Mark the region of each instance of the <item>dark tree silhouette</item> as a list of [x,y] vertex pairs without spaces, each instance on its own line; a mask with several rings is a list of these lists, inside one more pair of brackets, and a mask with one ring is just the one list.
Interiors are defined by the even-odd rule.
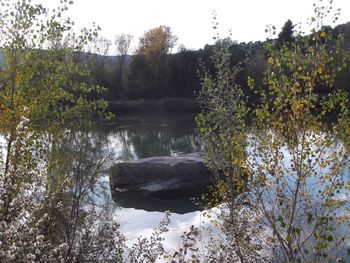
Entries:
[[289,18],[285,23],[283,27],[282,26],[282,31],[278,34],[278,38],[277,41],[278,45],[287,44],[287,45],[293,42],[294,38],[293,36],[294,30],[294,26],[291,20]]

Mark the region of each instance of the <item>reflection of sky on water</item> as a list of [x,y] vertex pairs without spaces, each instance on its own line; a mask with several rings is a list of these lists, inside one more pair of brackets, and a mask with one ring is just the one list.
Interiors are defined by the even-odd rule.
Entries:
[[[131,246],[133,243],[137,242],[137,237],[150,237],[154,229],[160,223],[164,216],[164,212],[154,211],[147,211],[143,209],[140,209],[120,207],[112,200],[109,187],[109,180],[108,176],[102,176],[96,184],[94,193],[91,197],[98,206],[108,210],[109,210],[113,218],[120,222],[122,234],[126,236],[127,245]],[[165,250],[171,255],[178,249],[181,243],[181,235],[193,225],[202,229],[202,236],[207,238],[211,236],[217,237],[219,232],[216,226],[212,225],[211,221],[213,218],[206,217],[204,212],[197,211],[193,211],[182,214],[171,213],[170,220],[169,231],[161,236],[165,238],[163,243]],[[214,216],[217,210],[213,208],[211,216]],[[159,262],[169,262],[166,260],[160,260]],[[206,211],[207,214],[210,211]]]
[[[175,156],[182,153],[186,153],[195,152],[201,150],[200,142],[195,132],[195,126],[193,116],[175,116],[174,118],[167,116],[168,117],[136,118],[131,118],[117,119],[113,122],[101,125],[85,133],[80,134],[82,138],[88,134],[94,150],[102,152],[99,156],[109,159],[109,164],[118,161],[132,160],[154,156]],[[122,228],[127,237],[133,240],[140,234],[147,236],[163,217],[163,213],[155,211],[151,212],[134,208],[139,207],[137,203],[133,208],[132,205],[127,208],[117,207],[114,203],[114,216],[119,219],[122,224]],[[179,243],[179,236],[193,224],[197,225],[201,224],[201,214],[198,210],[190,213],[178,214],[174,213],[171,217],[172,221],[166,245],[170,249],[174,249]],[[103,176],[99,182],[100,186],[96,186],[96,192],[93,196],[94,201],[100,204],[112,202],[109,186],[109,180],[107,176]],[[291,188],[295,181],[294,176],[295,172],[291,170],[292,156],[286,147],[282,147],[281,150],[283,157],[280,163],[286,168],[286,172],[290,175],[288,182]],[[307,183],[310,190],[315,193],[323,189],[326,185],[317,183],[315,177],[309,177]],[[341,142],[335,140],[335,144],[329,146],[325,148],[324,152],[326,156],[330,156],[334,151],[343,147]],[[330,167],[321,168],[316,165],[313,170],[318,176],[325,175],[330,172]],[[343,191],[339,193],[339,197],[346,201],[350,200],[348,192]],[[350,174],[349,170],[343,170],[343,176],[349,181]],[[4,138],[0,136],[0,146],[4,146]],[[248,159],[251,160],[251,155],[249,154],[252,150],[248,148]],[[4,153],[4,148],[0,148],[0,152]],[[136,198],[130,202],[138,202]],[[252,132],[249,139],[254,137]],[[257,163],[262,163],[258,159]],[[272,191],[272,195],[276,194]]]
[[[201,147],[195,131],[194,115],[186,115],[178,116],[177,115],[164,117],[160,116],[135,117],[119,118],[109,123],[99,126],[88,132],[91,139],[100,141],[102,146],[101,150],[105,152],[105,156],[109,158],[110,165],[117,161],[124,161],[150,157],[155,156],[175,156],[181,154],[200,151]],[[108,176],[102,176],[95,188],[95,193],[92,197],[98,204],[103,205],[109,202],[114,204],[114,210],[113,215],[121,223],[122,231],[126,236],[129,243],[135,242],[137,237],[141,235],[147,237],[163,218],[165,210],[170,210],[178,212],[171,215],[171,223],[169,227],[169,232],[165,235],[166,239],[165,246],[168,251],[174,252],[181,242],[180,237],[183,233],[189,229],[191,225],[203,225],[201,212],[197,211],[193,201],[189,200],[153,200],[140,196],[120,195],[116,196],[123,199],[116,203],[111,199]],[[120,204],[125,207],[118,206],[118,202]],[[161,207],[157,208],[160,203]]]
[[[204,228],[202,229],[209,228],[214,232],[204,231],[202,233],[202,246],[204,246],[205,240],[208,240],[208,235],[216,236],[218,235],[218,231],[212,223],[211,225],[210,219],[204,216],[201,212],[197,211],[181,215],[177,214],[171,214],[170,219],[169,231],[162,236],[165,238],[164,246],[166,251],[172,256],[181,244],[181,236],[184,232],[189,230],[192,225]],[[153,230],[161,220],[163,218],[164,214],[160,212],[146,212],[142,210],[138,210],[131,208],[116,210],[115,215],[121,224],[122,233],[126,233],[127,244],[131,245],[136,241],[138,236],[149,237]],[[169,262],[168,260],[164,260],[164,262]],[[162,262],[161,260],[156,262]]]
[[[315,154],[311,153],[303,155],[303,162],[304,170],[309,171],[306,181],[307,189],[311,194],[316,195],[322,190],[323,192],[329,181],[321,180],[318,178],[324,178],[331,174],[335,168],[330,165],[334,161],[340,163],[341,160],[336,157],[346,158],[346,150],[342,141],[338,140],[329,132],[325,132],[317,134],[310,132],[308,132],[305,140],[311,144],[310,151],[316,151]],[[271,158],[276,157],[277,162],[264,163],[261,156],[254,155],[254,145],[258,145],[255,141],[259,139],[252,132],[248,137],[248,146],[247,150],[248,154],[248,162],[252,164],[253,170],[257,172],[258,167],[262,168],[264,173],[272,179],[271,175],[267,170],[276,164],[275,170],[280,174],[283,173],[289,175],[284,177],[286,185],[285,191],[294,191],[293,186],[296,186],[297,173],[293,167],[295,163],[293,156],[293,149],[285,144],[278,148],[278,153],[272,147],[269,152],[265,152],[265,158],[269,153]],[[342,179],[349,180],[350,178],[350,171],[348,165],[345,158],[339,173],[335,171],[335,174],[340,174]],[[321,166],[319,156],[323,157],[324,160],[330,159],[331,163],[327,165]],[[323,142],[326,136],[331,137],[332,144],[327,145]],[[347,197],[349,200],[349,192],[345,190],[339,193],[339,196]],[[301,151],[301,147],[299,144],[295,151]],[[269,194],[276,194],[272,190]],[[296,154],[295,156],[300,156],[300,154]],[[319,151],[320,155],[316,154]]]
[[[248,136],[249,146],[247,149],[248,155],[248,161],[254,169],[255,173],[258,174],[259,168],[271,185],[270,187],[264,187],[265,191],[260,192],[263,197],[265,209],[273,214],[275,218],[283,217],[284,219],[287,215],[279,213],[281,210],[279,206],[283,206],[286,211],[290,211],[291,202],[286,201],[291,200],[294,196],[297,185],[298,175],[294,165],[300,162],[303,164],[303,174],[306,174],[305,181],[300,184],[299,196],[296,205],[296,211],[294,219],[297,226],[302,226],[301,235],[306,237],[314,232],[314,225],[316,218],[321,216],[323,212],[329,211],[329,217],[341,216],[348,213],[347,211],[350,207],[350,193],[347,189],[335,187],[331,196],[328,188],[332,185],[336,184],[336,180],[348,182],[350,178],[350,171],[348,165],[348,158],[345,147],[343,142],[339,140],[329,131],[316,134],[311,131],[307,131],[305,137],[305,141],[311,145],[308,149],[302,148],[300,144],[294,148],[285,144],[280,143],[277,149],[273,147],[258,148],[254,151],[254,145],[259,145],[259,139],[257,135],[252,133]],[[340,206],[333,212],[331,208],[325,209],[325,200],[341,200],[346,202],[344,206]],[[349,233],[348,221],[338,225],[334,231],[335,236],[341,238],[345,233]],[[276,136],[272,132],[268,135],[264,134],[263,140],[269,136],[271,140]],[[329,144],[325,144],[325,139],[329,139]],[[253,155],[258,150],[260,155]],[[348,243],[350,246],[350,239]]]
[[[154,156],[175,156],[182,153],[188,153],[201,150],[199,140],[195,132],[194,116],[168,116],[164,117],[160,116],[136,117],[131,116],[124,118],[120,118],[100,126],[94,129],[89,132],[91,136],[105,142],[104,151],[109,154],[112,163],[119,160],[122,161],[149,157]],[[291,190],[295,182],[294,173],[291,166],[292,160],[292,156],[289,150],[285,146],[280,149],[282,155],[279,165],[283,166],[285,170],[289,175],[286,181],[287,185]],[[307,180],[308,189],[315,193],[326,186],[318,184],[315,177],[311,176]],[[335,144],[327,147],[324,152],[327,157],[336,149],[342,148],[341,142],[335,140]],[[251,144],[255,137],[254,131],[248,135],[250,145],[247,149],[248,155],[248,160],[252,162],[252,148]],[[137,198],[133,197],[128,200],[120,203],[127,203],[126,207],[133,207],[131,202],[135,202],[135,207],[142,207]],[[329,173],[329,166],[321,169],[316,165],[313,170],[317,172],[317,176]],[[339,194],[345,199],[349,199],[348,193],[343,191]],[[344,176],[349,178],[349,172],[344,170]],[[149,210],[154,211],[154,206],[150,205]],[[317,140],[326,134],[319,134]],[[275,195],[275,191],[265,194]],[[254,160],[259,164],[260,160]],[[121,198],[127,198],[126,196]],[[164,208],[160,209],[164,211]]]

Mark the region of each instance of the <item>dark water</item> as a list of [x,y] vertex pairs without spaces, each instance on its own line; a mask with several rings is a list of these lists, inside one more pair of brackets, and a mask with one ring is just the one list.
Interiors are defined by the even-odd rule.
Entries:
[[104,124],[102,124],[93,131],[94,132],[105,138],[109,152],[114,160],[120,160],[125,161],[156,156],[175,156],[179,154],[190,153],[200,151],[201,145],[195,130],[195,115],[187,114],[181,115],[170,115],[164,116],[160,115],[132,116],[122,116]]
[[[103,143],[101,150],[109,157],[110,165],[116,162],[125,161],[156,156],[175,156],[181,154],[201,151],[201,144],[198,136],[196,132],[195,115],[187,114],[181,115],[169,115],[121,116],[107,123],[99,125],[95,129],[91,131],[91,137]],[[122,207],[142,209],[149,211],[164,211],[169,209],[174,212],[179,213],[185,213],[199,209],[194,205],[192,200],[161,200],[149,198],[139,195],[127,193],[113,192],[112,195],[116,203]],[[290,154],[282,148],[284,152],[284,156],[285,167],[290,168],[291,164],[291,158]],[[334,145],[324,152],[326,155],[332,152],[332,149],[339,147],[339,145]],[[311,176],[309,184],[311,187],[316,184],[311,180],[316,180]],[[349,178],[350,172],[347,170],[344,174],[344,178]],[[308,189],[312,192],[318,192],[318,188],[314,189]],[[319,172],[327,173],[328,169],[323,169]],[[192,196],[195,198],[199,196]]]
[[[132,160],[156,156],[172,156],[201,151],[201,145],[199,138],[196,132],[195,120],[195,115],[186,114],[180,115],[169,115],[165,116],[159,115],[132,116],[132,115],[119,117],[107,123],[101,124],[96,127],[90,132],[90,136],[96,140],[104,142],[101,150],[105,152],[109,160],[111,165],[116,162]],[[182,214],[198,210],[200,208],[194,203],[198,196],[192,196],[192,198],[164,200],[146,197],[141,194],[121,192],[111,189],[111,195],[113,199],[120,207],[141,209],[147,211],[158,211],[162,212],[169,210],[175,213]]]
[[[111,164],[121,161],[125,161],[155,156],[175,156],[181,154],[201,151],[201,144],[195,129],[194,115],[187,115],[147,116],[121,116],[110,122],[98,126],[89,132],[92,138],[100,142],[101,149],[109,158]],[[138,231],[142,231],[147,226],[152,223],[156,224],[162,216],[162,213],[153,213],[156,211],[161,212],[169,210],[173,213],[179,214],[173,221],[181,225],[186,223],[193,224],[193,217],[201,212],[192,212],[202,210],[195,203],[193,199],[186,199],[164,200],[146,197],[138,194],[118,192],[112,189],[111,195],[115,203],[122,209],[118,210],[124,215],[125,221],[129,223],[129,228],[125,231],[138,235]],[[287,150],[282,149],[284,152],[284,161],[287,168],[290,167],[291,157]],[[344,177],[349,178],[350,172],[346,171]],[[332,149],[340,147],[336,145],[330,148],[330,154]],[[172,229],[179,229],[179,225],[175,225]],[[347,229],[343,228],[339,231],[347,231]],[[310,185],[318,186],[311,182]],[[325,173],[328,169],[323,169]]]

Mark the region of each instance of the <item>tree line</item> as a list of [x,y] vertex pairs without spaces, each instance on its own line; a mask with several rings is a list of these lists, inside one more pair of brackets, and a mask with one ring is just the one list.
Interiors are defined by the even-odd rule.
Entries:
[[[203,49],[193,50],[180,46],[177,52],[172,52],[178,38],[173,34],[170,27],[160,26],[147,31],[139,40],[138,46],[132,56],[130,51],[133,35],[122,34],[117,36],[113,48],[112,41],[104,38],[100,38],[94,41],[92,52],[85,55],[84,61],[88,63],[92,74],[92,83],[107,87],[106,99],[114,100],[157,99],[171,97],[192,97],[202,88],[198,77],[199,61],[205,62],[210,72],[214,72],[214,66],[210,59],[216,46],[226,39],[222,39],[213,45],[205,45]],[[291,20],[287,20],[277,38],[263,42],[259,41],[246,43],[229,42],[230,61],[234,63],[243,63],[236,82],[245,87],[247,76],[251,76],[262,84],[263,74],[267,65],[267,54],[264,47],[272,41],[276,47],[286,43],[290,45],[295,40],[293,36],[296,27]],[[344,51],[350,51],[350,22],[335,27],[325,26],[320,29],[330,35],[336,36],[342,34],[344,38],[343,47]],[[348,90],[350,89],[349,81],[348,66],[335,80],[336,86]],[[257,97],[248,89],[244,89],[244,93],[253,101]],[[108,53],[113,49],[117,51],[118,56],[109,56]]]
[[[118,34],[113,41],[103,37],[94,38],[87,48],[88,52],[82,51],[76,55],[75,62],[85,67],[90,71],[88,83],[106,88],[105,92],[98,97],[109,101],[170,98],[194,98],[201,88],[198,72],[200,61],[206,64],[210,72],[214,72],[214,66],[210,58],[218,45],[228,40],[222,39],[211,45],[205,45],[203,49],[195,50],[187,49],[183,46],[178,47],[177,52],[172,52],[178,39],[172,32],[171,28],[167,26],[160,26],[149,30],[139,39],[137,48],[133,52],[131,49],[134,38],[131,34]],[[277,47],[285,43],[290,45],[295,40],[293,36],[296,27],[291,20],[287,20],[277,38],[272,40],[243,43],[230,41],[229,45],[230,61],[235,64],[241,63],[241,70],[237,76],[237,83],[246,87],[247,76],[251,76],[262,85],[263,75],[267,65],[267,53],[264,47],[272,41]],[[343,35],[344,39],[342,49],[346,52],[350,50],[350,22],[333,27],[324,26],[319,30],[333,36]],[[66,36],[58,36],[51,39],[50,45],[56,50],[62,50],[71,46],[75,40]],[[336,77],[335,86],[350,91],[350,69],[348,65],[345,70]],[[251,90],[245,88],[244,93],[253,104],[257,98]],[[0,63],[5,63],[2,51],[0,57]],[[112,52],[117,52],[116,56],[108,55]],[[320,92],[327,93],[325,86]],[[273,28],[275,34],[277,29]]]
[[[100,205],[90,197],[95,192],[98,179],[104,174],[106,167],[105,145],[90,136],[91,115],[108,118],[106,90],[100,86],[105,79],[97,80],[86,58],[95,57],[91,61],[106,66],[105,56],[92,55],[82,51],[97,37],[98,28],[84,29],[79,35],[72,30],[72,21],[64,15],[72,1],[64,0],[58,8],[51,10],[27,0],[0,0],[0,43],[4,51],[4,63],[0,70],[0,262],[157,262],[160,258],[175,262],[346,262],[350,253],[348,245],[349,235],[349,138],[350,134],[349,93],[338,84],[347,68],[348,25],[332,28],[319,26],[331,7],[317,6],[311,25],[315,30],[308,36],[298,32],[292,36],[293,23],[287,22],[279,37],[268,40],[264,49],[262,43],[246,45],[233,43],[228,39],[219,39],[212,50],[209,46],[202,51],[208,53],[208,60],[204,55],[199,66],[200,88],[198,99],[201,111],[197,118],[198,129],[202,137],[208,166],[219,179],[212,192],[214,198],[208,206],[214,205],[219,211],[218,219],[212,218],[221,228],[223,235],[210,239],[208,247],[204,247],[198,229],[194,226],[182,236],[183,242],[174,254],[168,255],[164,249],[161,234],[167,231],[170,215],[166,214],[149,239],[141,237],[132,246],[128,245],[118,223],[112,215],[113,206],[107,202]],[[139,51],[140,60],[152,74],[147,87],[156,89],[170,74],[170,57],[176,57],[170,51],[177,38],[154,46],[146,34]],[[118,76],[126,76],[122,83],[128,88],[128,74],[136,58],[129,59],[124,52],[123,69]],[[249,60],[236,47],[251,47]],[[129,44],[127,35],[121,38],[121,49],[125,51]],[[169,90],[146,90],[155,97],[160,96]],[[171,35],[169,28],[161,27],[157,34]],[[334,121],[324,123],[324,116],[334,114]],[[258,98],[253,106],[249,105],[249,94]],[[164,52],[155,54],[153,47],[160,48]],[[236,61],[234,55],[244,57],[242,61]],[[270,27],[268,31],[275,35],[276,28]],[[248,113],[253,117],[248,123]],[[345,36],[338,34],[344,29]],[[153,66],[147,64],[156,61]]]

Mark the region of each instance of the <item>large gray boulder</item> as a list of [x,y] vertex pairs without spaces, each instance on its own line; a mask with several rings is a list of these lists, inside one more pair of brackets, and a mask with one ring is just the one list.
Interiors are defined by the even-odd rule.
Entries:
[[205,191],[208,185],[212,184],[213,179],[209,171],[204,164],[203,154],[199,153],[194,153],[173,157],[154,157],[116,164],[110,168],[110,183],[113,191],[141,193],[143,195],[160,198],[179,198],[189,196],[195,196]]

